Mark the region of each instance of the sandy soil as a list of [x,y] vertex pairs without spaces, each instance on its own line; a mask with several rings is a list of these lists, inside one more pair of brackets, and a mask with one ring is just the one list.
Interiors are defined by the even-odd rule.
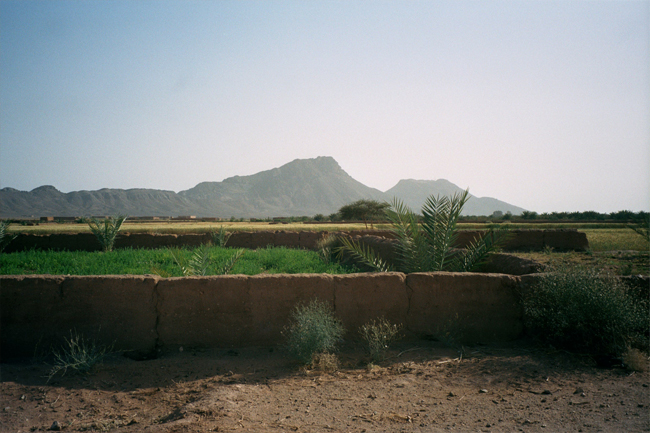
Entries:
[[281,350],[265,348],[193,351],[162,354],[158,359],[135,361],[121,355],[112,355],[90,374],[58,376],[47,382],[48,365],[28,363],[1,365],[0,400],[0,430],[4,432],[46,431],[57,426],[63,431],[170,432],[239,431],[272,432],[436,432],[440,431],[479,432],[650,432],[650,373],[629,372],[623,368],[599,369],[589,357],[536,348],[521,342],[504,346],[478,346],[465,349],[461,360],[457,351],[435,342],[422,341],[415,343],[402,343],[389,353],[390,358],[374,367],[368,367],[364,354],[346,347],[339,355],[341,366],[338,371],[326,372],[301,368]]

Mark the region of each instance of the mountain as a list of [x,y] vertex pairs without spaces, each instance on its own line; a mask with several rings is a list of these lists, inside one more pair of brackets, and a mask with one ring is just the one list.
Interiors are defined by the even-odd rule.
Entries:
[[[408,206],[415,211],[420,211],[427,198],[432,195],[437,196],[450,196],[465,191],[456,185],[444,179],[436,180],[417,180],[410,179],[406,180],[400,180],[397,185],[385,192],[385,194],[391,197],[396,197],[400,199]],[[510,212],[514,215],[521,214],[525,209],[512,205],[496,199],[487,197],[480,198],[471,195],[463,209],[462,215],[490,215],[497,210],[504,212],[502,213]]]
[[[164,216],[195,215],[199,217],[235,217],[312,216],[319,213],[327,215],[337,211],[341,206],[363,198],[388,201],[396,196],[418,212],[428,195],[449,195],[463,190],[449,181],[401,180],[396,186],[385,192],[365,186],[348,175],[332,157],[320,157],[312,159],[295,160],[280,167],[247,176],[235,176],[219,182],[203,182],[190,189],[179,192],[149,189],[103,189],[95,191],[78,191],[64,193],[51,186],[42,186],[28,192],[9,188],[0,189],[0,217],[7,218],[50,216],[78,216],[126,214],[132,216]],[[518,214],[524,210],[496,199],[472,197],[467,203],[464,214],[471,215],[490,215],[496,210]]]
[[193,215],[200,212],[201,208],[197,203],[191,202],[172,191],[166,191],[150,189],[103,189],[95,191],[76,191],[64,194],[52,186],[41,186],[29,192],[16,190],[12,188],[4,188],[0,190],[0,217],[9,218],[49,216],[81,216],[126,214],[132,216],[164,216]]
[[382,200],[384,196],[381,191],[366,186],[350,177],[332,157],[319,157],[314,159],[296,160],[277,168],[248,176],[237,176],[225,179],[221,182],[203,182],[191,189],[179,192],[180,196],[202,203],[217,216],[223,206],[239,211],[225,215],[257,217],[288,215],[304,215],[311,216],[319,213],[331,214],[347,203],[363,198]]

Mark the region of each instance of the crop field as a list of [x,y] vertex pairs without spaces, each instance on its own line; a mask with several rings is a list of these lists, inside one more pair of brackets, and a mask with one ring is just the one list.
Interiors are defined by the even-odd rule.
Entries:
[[[153,250],[128,248],[115,250],[107,253],[99,252],[37,251],[33,250],[8,254],[0,254],[0,274],[8,275],[29,274],[76,275],[159,274],[165,276],[184,276],[181,267],[176,261],[172,252],[185,261],[190,261],[196,249],[161,249]],[[274,274],[279,273],[318,273],[339,274],[353,272],[337,263],[324,263],[316,252],[278,247],[254,250],[245,250],[243,255],[232,268],[231,274],[255,275],[262,273]],[[209,264],[206,275],[214,275],[219,266],[229,260],[236,250],[227,248],[208,247]]]
[[[163,221],[159,222],[131,222],[127,220],[122,227],[121,232],[130,233],[174,233],[178,234],[189,233],[207,233],[218,230],[222,227],[229,231],[324,231],[328,232],[366,230],[364,223],[336,223],[308,224],[300,222],[292,223],[246,222],[204,222],[200,221],[192,222]],[[504,224],[512,229],[574,229],[586,233],[592,252],[609,251],[648,251],[649,247],[645,240],[624,224],[614,223],[610,224],[600,223],[510,223]],[[61,233],[90,233],[88,225],[81,223],[46,223],[32,226],[26,226],[15,224],[9,225],[8,233],[48,234]],[[476,223],[459,223],[458,227],[462,230],[479,230],[488,228],[488,224]],[[388,230],[392,227],[388,224],[373,224],[375,230]]]
[[[150,274],[158,271],[163,274],[173,276],[183,276],[169,249],[154,250],[122,249],[109,254],[80,252],[54,252],[30,251],[0,255],[0,274],[64,274],[87,275],[125,274]],[[567,253],[548,251],[516,254],[545,264],[558,261],[577,263],[592,266],[621,275],[650,274],[650,257],[648,243],[644,238],[622,224],[584,223],[569,224],[531,223],[507,223],[513,229],[552,229],[567,228],[576,229],[586,234],[590,247],[586,253]],[[231,232],[240,231],[326,231],[331,232],[365,230],[364,223],[336,223],[308,224],[304,223],[234,222],[172,221],[140,222],[127,220],[120,231],[131,233],[207,233],[217,231],[221,227]],[[315,252],[301,251],[283,248],[272,248],[253,251],[247,251],[230,272],[251,275],[262,273],[345,273],[351,271],[333,263],[324,263]],[[46,223],[32,226],[13,224],[9,227],[9,232],[39,234],[68,233],[86,233],[90,230],[85,223]],[[210,261],[216,267],[228,257],[232,250],[209,248]],[[469,230],[485,229],[489,225],[477,223],[461,223],[458,228]],[[374,224],[375,230],[390,230],[389,224]],[[191,256],[191,250],[184,249],[179,253]]]

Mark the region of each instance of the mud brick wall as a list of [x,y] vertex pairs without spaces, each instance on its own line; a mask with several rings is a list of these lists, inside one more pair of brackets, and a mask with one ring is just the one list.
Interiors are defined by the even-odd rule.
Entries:
[[371,274],[333,275],[317,274],[195,277],[166,279],[147,276],[0,276],[0,356],[4,359],[27,356],[58,346],[73,330],[102,344],[113,345],[115,349],[145,353],[181,347],[240,347],[252,345],[277,345],[283,342],[282,330],[288,323],[292,309],[298,304],[317,299],[330,303],[348,331],[348,338],[354,338],[358,327],[370,320],[383,316],[395,323],[403,323],[408,338],[418,338],[454,328],[467,342],[509,341],[523,334],[522,312],[519,299],[521,277],[500,274],[416,273],[376,273]]
[[[558,251],[576,250],[583,251],[589,248],[586,234],[572,229],[562,229],[558,230],[513,230],[510,238],[503,248],[507,251],[524,250],[541,250],[549,246]],[[226,246],[237,248],[263,248],[269,245],[308,249],[315,249],[319,239],[328,234],[327,232],[257,231],[259,232],[233,232]],[[97,251],[101,249],[98,240],[89,232],[79,234],[56,234],[46,235],[20,234],[5,249],[7,253],[32,249],[82,251]],[[139,234],[119,233],[115,243],[115,248],[156,248],[190,246],[196,246],[213,241],[210,234]],[[369,235],[388,238],[393,237],[390,231],[369,230],[367,231],[341,232],[336,234],[355,236]],[[479,235],[480,231],[461,231],[458,240],[458,247],[465,246]]]

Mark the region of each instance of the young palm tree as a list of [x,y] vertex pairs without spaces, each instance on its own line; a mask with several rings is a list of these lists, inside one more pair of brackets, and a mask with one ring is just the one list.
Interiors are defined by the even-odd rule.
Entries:
[[89,225],[89,227],[92,233],[96,236],[100,243],[104,252],[112,251],[117,234],[123,223],[128,217],[121,215],[116,217],[108,217],[102,221],[94,218],[89,218],[84,221]]
[[396,263],[390,263],[382,259],[370,248],[345,238],[341,239],[342,245],[341,252],[346,252],[375,271],[382,272],[394,270],[407,273],[416,272],[433,272],[438,271],[467,272],[475,270],[506,240],[507,230],[502,228],[492,228],[464,249],[454,249],[458,236],[457,223],[463,208],[469,197],[469,190],[451,197],[429,197],[423,205],[421,223],[415,214],[399,200],[395,199],[385,212],[392,225],[392,230],[396,239]]

